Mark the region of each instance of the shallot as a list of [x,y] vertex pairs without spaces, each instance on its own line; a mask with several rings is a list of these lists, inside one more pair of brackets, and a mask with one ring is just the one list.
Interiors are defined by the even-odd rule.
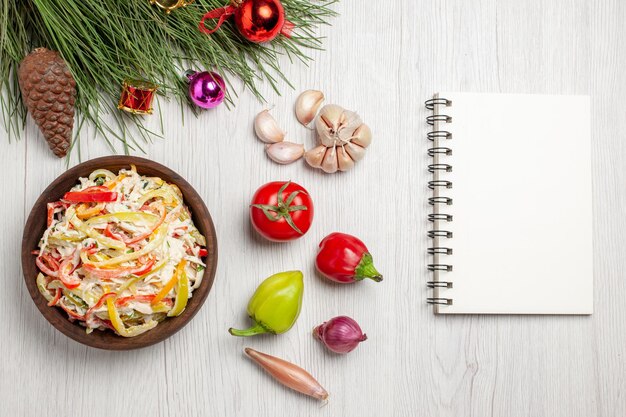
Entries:
[[330,394],[322,387],[316,379],[311,376],[308,372],[296,365],[279,358],[260,352],[250,348],[245,348],[244,350],[247,356],[253,360],[280,383],[296,391],[320,400],[326,400]]

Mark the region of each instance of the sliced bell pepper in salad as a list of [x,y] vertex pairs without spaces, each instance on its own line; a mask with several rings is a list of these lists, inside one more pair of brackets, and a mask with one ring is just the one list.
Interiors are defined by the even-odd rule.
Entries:
[[77,230],[83,233],[87,236],[96,240],[100,244],[106,247],[119,250],[126,250],[126,243],[113,239],[107,237],[98,232],[95,228],[90,227],[86,222],[81,221],[75,213],[77,212],[71,207],[66,210],[66,215],[69,216],[69,223]]
[[96,329],[109,329],[124,337],[132,337],[148,331],[164,318],[180,315],[185,309],[193,291],[201,284],[205,265],[203,258],[207,256],[206,241],[195,226],[178,187],[159,178],[140,176],[132,166],[130,170],[121,170],[118,175],[106,170],[96,170],[71,190],[59,201],[50,203],[46,214],[48,227],[39,242],[37,249],[32,252],[40,272],[37,277],[37,287],[48,305],[64,310],[71,321],[79,321],[89,334]]
[[90,274],[96,276],[101,279],[108,280],[115,278],[122,277],[130,275],[138,275],[140,276],[147,273],[151,270],[155,262],[153,258],[144,264],[134,267],[122,267],[110,269],[101,269],[87,263],[83,263],[83,269],[85,270]]
[[163,287],[157,294],[155,298],[150,303],[155,304],[164,299],[174,287],[177,283],[180,276],[184,271],[187,262],[184,258],[178,264],[174,273],[172,277]]
[[85,222],[87,225],[92,226],[105,223],[114,222],[128,222],[136,225],[147,226],[156,224],[159,220],[159,216],[150,212],[142,211],[135,211],[131,212],[124,212],[110,213],[97,216],[91,218]]
[[114,302],[112,298],[107,298],[106,300],[108,313],[111,323],[115,330],[120,336],[125,337],[132,337],[137,336],[155,327],[159,323],[154,320],[150,320],[143,324],[126,328],[125,324],[120,317],[119,313],[116,308]]
[[84,321],[85,317],[84,315],[80,314],[75,311],[71,309],[65,304],[63,300],[61,300],[56,304],[59,306],[68,314],[71,319],[75,319],[79,320]]
[[189,281],[183,266],[183,269],[178,280],[176,293],[176,297],[175,302],[173,307],[167,314],[168,317],[172,317],[180,315],[184,310],[188,302],[189,292]]
[[36,259],[36,264],[39,269],[46,275],[54,277],[58,277],[59,272],[58,271],[60,266],[58,262],[48,254],[40,254]]
[[103,186],[93,186],[95,187],[90,187],[82,191],[72,191],[65,193],[62,199],[69,202],[80,203],[103,202],[112,202],[116,201],[118,197],[118,193],[112,191],[108,188]]
[[135,276],[129,279],[121,285],[117,291],[118,296],[125,291],[133,284],[139,281],[144,279],[150,275],[159,272],[169,261],[169,257],[160,262],[149,271],[144,274],[139,276]]
[[56,288],[56,293],[53,299],[49,301],[47,305],[50,306],[55,306],[58,302],[60,299],[62,294],[62,290],[60,288]]
[[72,259],[68,258],[61,263],[59,267],[58,273],[58,277],[65,287],[69,289],[77,288],[80,284],[80,279],[73,273],[75,268],[74,264],[72,263]]
[[76,208],[76,214],[79,219],[85,220],[97,215],[105,208],[105,203],[98,203],[92,207],[89,207],[87,204],[83,203]]
[[127,262],[148,254],[154,250],[163,243],[164,240],[167,233],[167,225],[163,225],[153,233],[149,242],[141,250],[118,256],[104,261],[94,262],[82,259],[84,264],[90,264],[95,267],[106,267],[119,264],[125,262]]
[[43,273],[39,273],[36,279],[37,287],[39,291],[44,297],[48,303],[49,303],[54,299],[47,288],[47,282],[46,277]]
[[154,294],[149,294],[147,295],[136,295],[125,297],[119,298],[115,300],[115,305],[118,306],[124,306],[131,302],[136,302],[151,303],[155,296]]
[[51,226],[54,220],[54,216],[56,212],[61,210],[60,209],[63,207],[63,203],[59,201],[51,203],[47,203],[47,227]]
[[114,292],[106,292],[106,293],[102,295],[99,299],[93,306],[89,308],[85,314],[85,321],[88,321],[93,315],[96,310],[103,306],[103,305],[107,299],[112,297],[116,297],[116,293]]

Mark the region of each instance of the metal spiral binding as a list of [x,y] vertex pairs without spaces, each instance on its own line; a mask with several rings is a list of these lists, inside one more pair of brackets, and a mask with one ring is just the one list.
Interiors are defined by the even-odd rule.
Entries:
[[[439,274],[452,271],[454,267],[445,261],[445,256],[452,255],[453,251],[448,245],[441,245],[441,239],[449,239],[453,238],[453,233],[441,227],[443,222],[452,222],[453,215],[440,212],[440,208],[452,205],[454,199],[440,194],[453,187],[453,183],[448,180],[440,179],[439,172],[452,172],[452,166],[440,160],[452,155],[452,149],[441,144],[440,142],[452,139],[452,133],[446,130],[441,129],[440,125],[453,122],[451,116],[438,112],[426,118],[427,123],[434,128],[428,133],[426,138],[434,144],[428,150],[428,156],[433,159],[433,163],[428,166],[428,170],[433,176],[432,180],[428,182],[428,188],[433,191],[433,196],[428,199],[429,205],[433,207],[433,211],[428,214],[428,221],[433,224],[433,229],[428,231],[428,237],[433,239],[433,246],[428,248],[428,254],[433,257],[433,262],[427,265],[428,270],[434,274],[434,280],[427,282],[427,287],[433,289],[433,297],[427,298],[427,303],[434,305],[453,305],[453,299],[439,296],[439,289],[446,289],[453,288],[453,282],[439,279]],[[425,106],[429,110],[435,111],[436,106],[443,107],[448,107],[453,104],[450,100],[443,98],[434,98],[425,102]]]

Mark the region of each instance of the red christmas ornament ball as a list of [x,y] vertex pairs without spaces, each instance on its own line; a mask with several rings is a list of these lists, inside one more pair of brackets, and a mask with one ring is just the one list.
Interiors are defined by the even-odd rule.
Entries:
[[244,0],[237,8],[235,12],[235,22],[237,27],[240,32],[247,40],[257,43],[269,42],[278,36],[282,29],[285,23],[285,12],[280,0]]

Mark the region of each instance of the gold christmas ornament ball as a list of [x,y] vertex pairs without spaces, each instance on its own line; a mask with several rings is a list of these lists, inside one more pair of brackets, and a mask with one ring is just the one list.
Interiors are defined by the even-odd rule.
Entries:
[[163,10],[168,14],[173,10],[192,4],[194,0],[149,0],[151,5],[156,5]]

